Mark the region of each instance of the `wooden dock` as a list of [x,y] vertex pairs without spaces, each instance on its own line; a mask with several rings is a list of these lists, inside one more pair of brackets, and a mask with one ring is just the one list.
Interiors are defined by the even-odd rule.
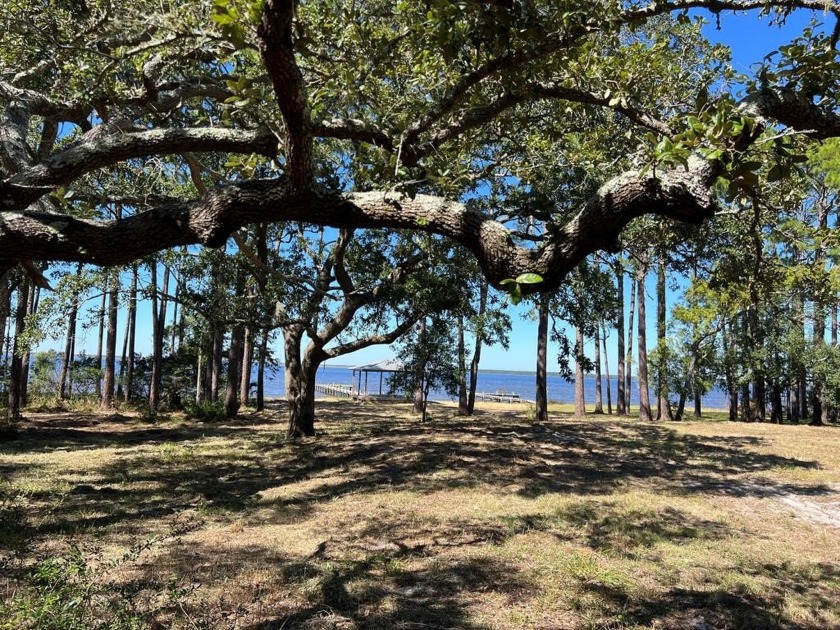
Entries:
[[497,391],[492,393],[488,392],[476,392],[476,398],[481,401],[515,403],[523,402],[519,394],[513,393],[509,393]]
[[326,395],[342,398],[355,398],[357,395],[352,386],[344,384],[322,383],[316,383],[315,386],[316,391]]

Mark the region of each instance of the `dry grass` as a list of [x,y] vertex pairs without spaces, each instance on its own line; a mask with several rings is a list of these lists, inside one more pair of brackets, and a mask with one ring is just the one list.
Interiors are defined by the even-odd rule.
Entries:
[[[840,531],[830,520],[840,509],[840,429],[708,422],[654,424],[604,417],[574,419],[557,411],[551,423],[534,425],[516,405],[485,405],[473,419],[458,418],[451,407],[436,404],[430,424],[420,425],[401,404],[334,402],[319,402],[320,437],[293,444],[284,441],[280,412],[248,415],[232,424],[212,425],[176,420],[154,427],[124,416],[32,415],[18,441],[0,445],[0,599],[0,628],[7,627],[110,627],[298,629],[621,629],[840,628]],[[62,606],[71,597],[83,598],[84,605]],[[65,578],[49,578],[55,564]]]

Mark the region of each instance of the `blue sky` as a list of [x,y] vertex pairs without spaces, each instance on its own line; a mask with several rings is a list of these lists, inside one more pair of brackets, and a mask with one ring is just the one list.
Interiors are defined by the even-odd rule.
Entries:
[[[757,11],[739,15],[724,14],[720,16],[720,30],[712,16],[708,16],[709,22],[703,29],[709,40],[729,45],[736,70],[747,73],[770,52],[791,41],[814,16],[820,21],[825,17],[819,12],[799,11],[790,16],[782,28],[770,25],[770,18],[757,18]],[[508,350],[498,347],[487,347],[483,350],[481,368],[489,369],[533,371],[536,361],[536,321],[528,316],[529,306],[523,305],[511,308],[513,329],[510,335],[510,346]],[[333,361],[342,364],[358,364],[393,357],[392,349],[384,346],[376,346]],[[141,303],[138,321],[138,352],[149,353],[151,344],[151,335],[149,323],[150,307],[147,303]],[[96,346],[96,329],[91,329],[84,333],[80,328],[77,347],[92,355]],[[653,298],[653,275],[648,280],[648,328],[653,331],[655,323],[655,310]],[[614,372],[616,364],[615,334],[613,330],[609,340],[609,363]],[[551,343],[549,350],[549,371],[556,362],[557,346]],[[48,341],[41,345],[41,349],[59,348],[62,341]],[[669,307],[680,298],[679,294],[671,292],[668,297]],[[122,341],[123,322],[122,317],[119,323],[120,345]],[[590,341],[586,351],[591,357],[592,345]],[[629,282],[625,286],[625,297],[629,296]],[[654,344],[653,335],[649,334],[649,344]],[[280,355],[280,346],[276,346],[276,356]]]

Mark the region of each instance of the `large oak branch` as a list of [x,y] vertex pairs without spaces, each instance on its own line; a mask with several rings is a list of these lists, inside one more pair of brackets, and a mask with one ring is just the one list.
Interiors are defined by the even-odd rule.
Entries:
[[476,256],[489,280],[494,283],[527,272],[539,273],[546,281],[530,288],[537,290],[556,287],[583,258],[597,249],[611,248],[624,226],[634,218],[650,213],[696,223],[715,212],[708,188],[715,173],[710,164],[696,160],[691,169],[663,173],[657,178],[630,173],[606,183],[585,205],[574,219],[550,234],[545,245],[537,250],[519,246],[505,227],[468,206],[437,197],[420,195],[413,199],[383,192],[324,195],[294,188],[276,180],[260,180],[214,189],[195,202],[167,205],[123,219],[98,222],[34,212],[0,212],[0,250],[3,259],[20,260],[25,258],[88,262],[102,265],[127,263],[148,254],[172,247],[197,243],[219,247],[233,231],[246,224],[264,221],[300,221],[337,227],[380,228],[421,230],[446,236],[462,244]]
[[0,182],[0,208],[18,210],[25,208],[48,191],[71,182],[85,173],[126,160],[145,156],[194,152],[224,151],[243,153],[256,153],[270,156],[276,154],[277,138],[267,130],[246,131],[220,128],[184,128],[142,131],[120,132],[85,139],[54,154],[42,162],[24,169],[8,179]]

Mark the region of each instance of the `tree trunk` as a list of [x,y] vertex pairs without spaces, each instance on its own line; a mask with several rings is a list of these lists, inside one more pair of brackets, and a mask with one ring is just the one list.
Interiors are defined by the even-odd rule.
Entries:
[[667,354],[666,323],[666,268],[664,256],[660,256],[657,268],[657,346],[658,350],[657,381],[657,420],[674,420],[668,396]]
[[682,421],[686,403],[687,397],[687,392],[689,385],[688,382],[680,393],[677,405],[677,409],[674,413],[674,421]]
[[646,270],[643,266],[639,271],[637,281],[638,321],[638,346],[637,350],[638,360],[638,381],[640,405],[639,419],[643,421],[652,421],[653,417],[651,412],[648,387],[648,371],[646,337],[646,307],[645,282]]
[[[69,399],[73,391],[68,390],[68,385],[72,380],[71,372],[74,359],[73,353],[78,313],[79,299],[79,294],[73,296],[69,312],[66,332],[64,352],[59,380],[59,394],[61,399]],[[78,272],[81,273],[81,265],[79,265]]]
[[256,411],[262,411],[265,407],[265,400],[264,396],[265,370],[268,352],[268,348],[269,330],[265,329],[260,340],[258,359],[257,384],[256,395]]
[[637,283],[631,280],[630,286],[631,290],[630,295],[629,315],[627,325],[627,351],[625,365],[626,376],[625,393],[626,398],[625,401],[626,414],[630,414],[632,391],[632,365],[633,347],[634,313],[637,296]]
[[13,425],[21,419],[21,409],[23,405],[23,355],[25,354],[22,343],[22,339],[25,328],[25,321],[29,303],[30,288],[29,279],[23,279],[19,287],[15,315],[15,332],[11,362],[8,403],[10,420],[12,424],[11,430],[15,430]]
[[476,328],[475,343],[474,351],[470,367],[470,378],[468,398],[468,412],[471,416],[474,412],[478,375],[478,371],[483,341],[483,320],[486,312],[489,284],[482,279],[480,286],[478,318],[478,324]]
[[463,416],[470,415],[468,404],[468,400],[466,376],[466,360],[465,337],[465,327],[463,314],[457,315],[457,333],[458,337],[457,341],[458,365],[458,388],[459,400],[458,415]]
[[106,298],[107,300],[110,276],[106,274],[102,295],[100,308],[98,312],[98,326],[96,363],[99,374],[95,384],[95,395],[99,398],[101,404],[102,390],[102,386],[103,350],[105,326]]
[[574,399],[575,417],[582,418],[586,416],[585,395],[585,385],[584,380],[585,376],[582,359],[584,358],[583,350],[584,342],[583,332],[581,326],[576,326],[576,340],[575,344],[576,360],[575,376]]
[[783,420],[782,388],[778,381],[774,379],[771,386],[771,422],[777,424],[781,424]]
[[[425,415],[423,391],[423,384],[426,380],[422,377],[425,372],[425,366],[418,366],[418,371],[416,375],[416,380],[418,384],[413,393],[413,412]],[[419,323],[418,330],[418,335],[421,344],[426,334],[426,318],[422,317]]]
[[[602,393],[601,357],[600,352],[600,322],[596,322],[594,334],[594,357],[595,379],[595,403],[594,414],[603,414]],[[607,375],[607,381],[609,381],[609,375]]]
[[619,416],[628,414],[627,401],[629,396],[626,392],[625,375],[625,347],[624,343],[625,339],[624,320],[624,271],[620,261],[617,261],[615,267],[616,275],[617,297],[616,311],[617,319],[616,325],[617,333],[617,357],[618,361],[617,372],[617,389],[616,412]]
[[756,371],[755,378],[753,385],[753,407],[755,410],[755,419],[759,422],[766,422],[766,389],[763,371]]
[[426,423],[428,418],[427,414],[428,404],[428,399],[430,387],[428,381],[424,379],[423,384],[421,388],[422,394],[422,408],[421,423]]
[[0,273],[0,364],[2,364],[6,337],[5,333],[10,314],[11,298],[11,293],[10,272]]
[[[31,368],[31,349],[27,346],[24,352],[22,363],[22,380],[21,384],[22,400],[22,405],[25,406],[29,404],[28,389],[29,380]],[[30,291],[27,311],[27,315],[33,315],[37,312],[40,296],[40,287],[32,285]]]
[[117,321],[120,277],[118,269],[112,268],[110,275],[108,298],[108,308],[104,379],[103,386],[103,392],[100,407],[103,410],[113,409],[116,380]]
[[547,357],[549,314],[549,298],[547,294],[539,297],[538,310],[538,328],[537,351],[536,380],[536,414],[535,421],[540,422],[548,421],[547,394]]
[[211,360],[209,364],[210,372],[210,400],[217,401],[219,397],[219,392],[222,372],[224,332],[220,326],[216,324],[213,330],[213,342]]
[[612,415],[613,413],[611,387],[611,380],[608,356],[606,327],[602,321],[598,324],[602,326],[602,338],[605,369],[607,375],[606,382],[607,405],[608,409],[607,414]]
[[138,265],[132,265],[132,274],[129,298],[128,319],[127,323],[128,331],[127,365],[126,367],[124,387],[125,387],[125,399],[127,402],[133,399],[133,388],[135,365],[135,350],[137,319],[137,304],[138,278],[139,270]]
[[160,316],[157,277],[157,260],[150,263],[151,279],[152,337],[152,371],[149,392],[149,404],[151,412],[154,413],[159,409],[162,384],[162,369],[163,335]]
[[314,391],[316,364],[314,370],[304,370],[305,366],[301,359],[301,341],[304,330],[298,325],[284,330],[285,387],[289,413],[288,438],[296,438],[315,435],[314,422]]
[[749,385],[745,383],[741,385],[740,391],[741,407],[741,419],[747,422],[752,422],[754,418],[751,401]]
[[238,412],[240,406],[239,391],[241,384],[241,376],[240,371],[243,359],[245,330],[243,325],[237,323],[232,330],[228,358],[228,366],[226,387],[224,405],[226,418],[234,418]]
[[253,330],[251,326],[246,326],[244,332],[242,362],[240,381],[240,388],[239,395],[240,403],[247,406],[249,404],[251,381],[251,374],[253,359],[253,349],[254,345],[253,336]]

